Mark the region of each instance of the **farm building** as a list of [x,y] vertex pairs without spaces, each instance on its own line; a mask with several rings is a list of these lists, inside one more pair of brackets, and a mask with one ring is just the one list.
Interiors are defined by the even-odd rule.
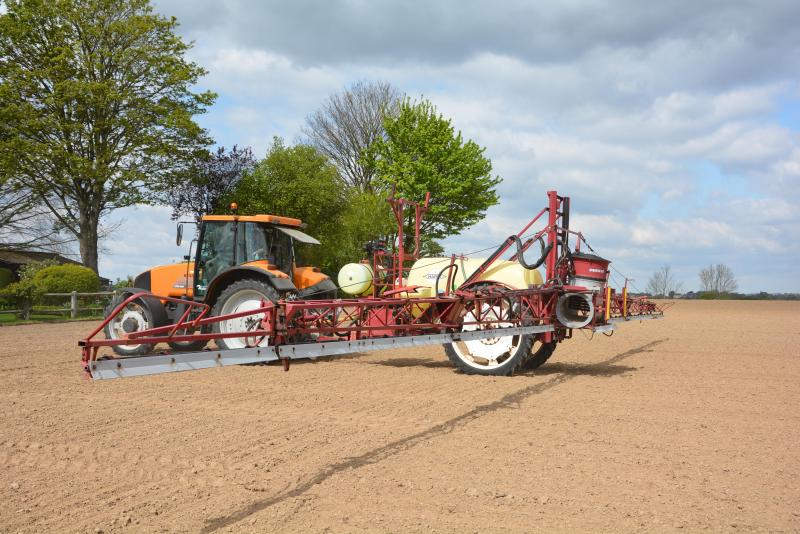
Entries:
[[[5,285],[18,279],[17,273],[21,267],[34,262],[48,260],[54,260],[61,264],[71,263],[72,264],[81,265],[81,263],[57,253],[51,252],[34,251],[12,250],[0,250],[0,287]],[[107,286],[111,283],[109,279],[100,277],[101,286]]]

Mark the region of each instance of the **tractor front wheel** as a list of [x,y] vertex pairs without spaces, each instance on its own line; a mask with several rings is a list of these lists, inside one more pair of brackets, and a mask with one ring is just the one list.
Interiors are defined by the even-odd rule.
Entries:
[[[277,302],[279,298],[277,291],[266,282],[255,279],[244,279],[233,283],[222,291],[212,310],[212,316],[220,316],[260,309],[265,301]],[[212,332],[222,334],[259,330],[264,314],[259,313],[213,323]],[[258,346],[263,347],[269,344],[269,336],[248,336],[240,337],[221,338],[216,340],[217,346],[221,349],[235,349]]]
[[[104,333],[107,339],[114,340],[124,339],[126,335],[135,332],[146,330],[160,325],[150,306],[160,306],[160,302],[148,303],[139,298],[129,303],[104,326]],[[114,352],[122,356],[138,356],[153,352],[153,344],[131,344],[129,345],[116,345],[111,347]],[[119,293],[111,302],[105,310],[106,317],[131,295],[127,293]]]

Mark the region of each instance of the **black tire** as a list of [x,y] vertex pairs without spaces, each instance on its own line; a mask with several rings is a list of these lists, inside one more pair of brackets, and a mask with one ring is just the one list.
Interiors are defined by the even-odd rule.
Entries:
[[[175,342],[169,342],[168,344],[174,351],[185,352],[201,351],[207,345],[207,340],[197,340],[199,341]],[[178,334],[182,334],[180,330]]]
[[[237,281],[231,284],[222,291],[216,301],[212,310],[212,316],[224,315],[231,312],[225,308],[229,306],[229,301],[244,291],[253,294],[260,294],[263,299],[276,303],[279,299],[279,294],[268,282],[261,280],[248,278]],[[242,348],[244,338],[216,339],[216,343],[220,350]],[[212,333],[223,333],[223,326],[220,321],[212,324]],[[266,343],[267,339],[262,342]]]
[[[173,351],[180,352],[194,352],[203,350],[207,344],[207,340],[198,340],[196,341],[168,342],[168,344]],[[188,330],[180,330],[176,332],[176,335],[189,335],[197,332],[196,328]],[[203,333],[210,333],[210,326],[207,325],[202,327],[200,331]],[[197,317],[196,316],[191,316],[186,320],[190,321]],[[181,318],[178,316],[177,319],[169,321],[173,323]]]
[[537,349],[531,352],[529,357],[523,364],[523,368],[527,370],[532,370],[537,368],[544,364],[552,355],[557,345],[557,341],[552,341],[548,343],[539,343]]
[[445,352],[450,360],[458,369],[466,374],[474,375],[495,376],[511,376],[526,360],[530,353],[534,335],[523,335],[521,336],[513,336],[512,349],[509,355],[501,364],[496,367],[482,369],[465,361],[454,344],[443,344]]
[[[161,306],[160,302],[150,302],[149,298],[147,303],[141,299],[136,299],[117,315],[117,319],[108,323],[104,328],[105,339],[120,339],[121,332],[132,332],[160,326],[161,316],[154,313],[153,306]],[[138,345],[120,345],[111,347],[114,352],[122,356],[137,356],[151,353],[153,349],[153,344],[140,344]],[[114,297],[104,311],[104,316],[108,317],[112,311],[131,295],[131,293],[121,293]],[[126,313],[130,314],[129,318],[124,319]]]

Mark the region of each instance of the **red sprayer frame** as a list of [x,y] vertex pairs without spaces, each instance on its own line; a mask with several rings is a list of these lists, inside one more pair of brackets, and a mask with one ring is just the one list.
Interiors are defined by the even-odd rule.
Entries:
[[[535,334],[543,342],[571,338],[573,327],[557,311],[562,299],[576,294],[593,305],[593,314],[582,328],[605,332],[613,330],[615,321],[657,318],[664,312],[645,298],[629,298],[625,290],[619,296],[609,286],[607,269],[596,287],[576,285],[575,267],[582,261],[590,261],[592,269],[610,263],[596,256],[588,260],[579,258],[581,242],[586,243],[583,234],[569,230],[570,199],[548,191],[548,205],[516,234],[508,237],[457,289],[451,291],[452,269],[457,256],[451,256],[447,270],[447,284],[443,292],[424,298],[409,298],[419,287],[405,285],[404,276],[412,267],[407,263],[418,259],[420,225],[429,203],[429,195],[422,204],[394,198],[394,194],[388,199],[398,223],[398,241],[393,255],[380,250],[373,253],[373,295],[369,297],[326,300],[301,300],[286,298],[275,303],[264,301],[259,309],[208,318],[209,306],[204,303],[180,299],[159,297],[143,291],[130,295],[82,342],[82,366],[91,377],[104,378],[243,363],[280,360],[288,370],[289,359],[322,356],[431,343],[444,343],[497,335]],[[187,306],[180,320],[173,324],[127,334],[124,339],[94,339],[108,323],[130,303],[138,299],[155,299]],[[219,351],[209,350],[192,353],[162,353],[149,356],[122,358],[98,357],[99,348],[117,345],[146,344],[223,339],[246,338],[248,348]],[[482,278],[489,268],[516,244],[516,250],[509,260],[518,261],[526,268],[546,267],[543,285],[512,289]],[[211,333],[209,327],[215,323],[245,316],[258,317],[253,329],[245,332]],[[414,209],[415,239],[413,254],[406,254],[404,238],[405,210],[409,206]],[[522,256],[537,241],[541,243],[541,258],[529,265]],[[487,317],[481,312],[488,309],[506,309],[502,330],[497,328],[497,316]],[[547,221],[542,229],[530,231],[546,213]],[[569,236],[576,236],[574,253],[570,249]]]

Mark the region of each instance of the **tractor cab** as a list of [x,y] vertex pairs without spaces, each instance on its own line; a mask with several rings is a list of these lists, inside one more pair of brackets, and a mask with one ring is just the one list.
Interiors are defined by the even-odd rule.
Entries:
[[[301,231],[301,221],[294,218],[270,215],[241,216],[237,215],[206,215],[201,218],[196,250],[193,255],[185,256],[185,262],[153,267],[135,277],[133,288],[148,290],[159,297],[188,298],[213,304],[224,288],[241,278],[259,279],[272,286],[279,295],[295,294],[301,298],[306,294],[318,295],[323,287],[310,288],[322,284],[330,293],[335,287],[317,267],[296,265],[295,243],[320,244],[317,240]],[[182,227],[179,223],[177,241],[179,246],[182,239]]]
[[221,288],[230,282],[245,275],[265,277],[280,293],[305,290],[311,281],[318,282],[327,277],[312,267],[297,267],[295,256],[295,242],[319,245],[319,241],[300,230],[301,224],[299,219],[269,215],[206,215],[201,220],[198,244],[192,268],[192,296],[197,300],[214,300]]
[[297,219],[267,215],[243,216],[224,216],[210,215],[202,217],[194,267],[193,286],[195,298],[203,298],[218,277],[235,267],[241,267],[260,270],[275,278],[292,280],[295,276],[295,260],[294,241],[312,244],[320,244],[316,239],[300,231],[301,221]]

